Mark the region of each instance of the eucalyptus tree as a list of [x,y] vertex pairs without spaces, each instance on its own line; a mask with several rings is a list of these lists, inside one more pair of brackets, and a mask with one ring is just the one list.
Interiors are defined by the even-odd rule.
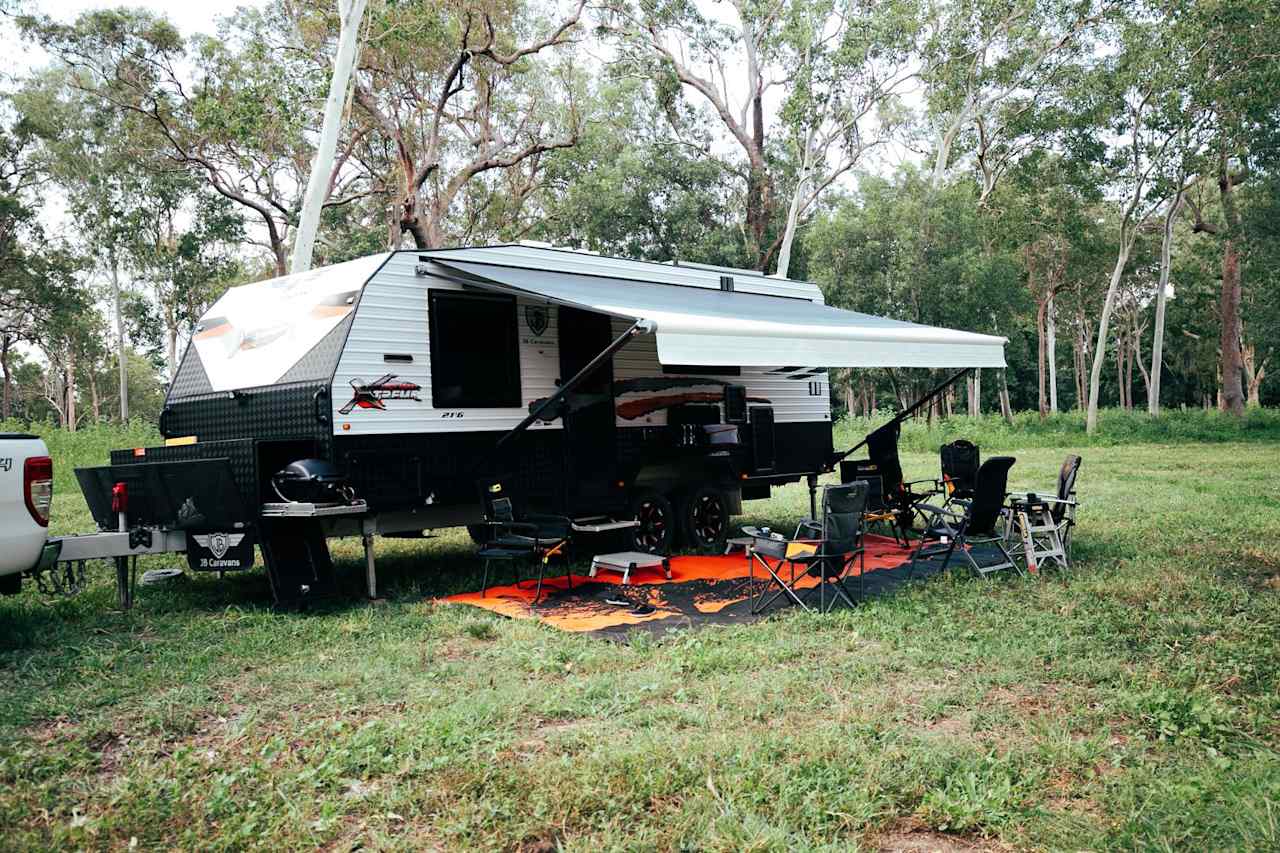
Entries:
[[1178,156],[1178,140],[1197,127],[1203,116],[1187,112],[1179,90],[1182,68],[1171,46],[1174,39],[1166,17],[1156,8],[1137,16],[1114,19],[1115,54],[1081,81],[1082,119],[1087,126],[1092,115],[1104,149],[1099,160],[1117,212],[1117,251],[1098,321],[1089,379],[1086,430],[1093,433],[1097,425],[1102,370],[1108,346],[1111,318],[1133,247],[1141,228],[1180,187],[1182,157]]
[[913,51],[920,18],[917,0],[891,0],[887,3],[858,0],[792,0],[783,26],[781,59],[788,76],[788,92],[780,111],[783,132],[794,151],[796,170],[782,231],[766,254],[765,264],[777,246],[776,276],[787,277],[797,230],[823,195],[841,177],[857,167],[872,149],[894,142],[909,118],[901,99],[914,77]]
[[745,158],[745,211],[744,234],[750,266],[763,270],[768,264],[767,234],[776,209],[775,184],[769,161],[766,98],[786,85],[786,76],[779,68],[783,47],[782,31],[792,0],[729,0],[725,13],[729,20],[721,20],[693,0],[660,3],[607,0],[602,5],[606,29],[618,39],[620,60],[660,78],[670,77],[680,89],[690,89],[708,105]]
[[[140,9],[92,10],[68,25],[43,16],[19,19],[24,33],[48,48],[71,72],[72,85],[137,120],[145,153],[161,155],[191,171],[217,193],[245,209],[262,229],[263,237],[251,239],[269,250],[277,274],[285,274],[290,232],[296,222],[305,169],[312,159],[308,138],[316,112],[305,105],[319,100],[323,74],[290,20],[285,4],[277,3],[261,9],[242,9],[223,25],[219,36],[196,35],[185,41],[168,19]],[[344,194],[359,194],[344,175],[330,175],[328,204],[341,204]]]
[[1204,205],[1187,198],[1195,219],[1195,230],[1215,238],[1221,249],[1221,288],[1217,305],[1221,323],[1219,339],[1222,409],[1237,415],[1243,414],[1248,393],[1243,380],[1242,253],[1247,236],[1238,197],[1239,187],[1259,178],[1261,163],[1277,160],[1275,152],[1280,149],[1280,19],[1280,7],[1266,0],[1182,0],[1172,5],[1171,15],[1178,38],[1195,48],[1188,52],[1187,78],[1192,101],[1209,116],[1208,139],[1203,151],[1202,172],[1216,184],[1218,218],[1204,216]]
[[42,257],[39,247],[45,243],[43,229],[38,218],[36,191],[48,179],[38,155],[38,138],[29,123],[12,113],[0,129],[0,375],[0,419],[9,418],[13,411],[14,396],[12,370],[15,347],[21,341],[31,339],[34,331],[34,318],[28,302],[42,286]]
[[576,102],[580,78],[574,72],[569,49],[578,30],[585,0],[554,21],[542,25],[534,9],[512,1],[455,6],[377,2],[367,10],[365,42],[354,75],[355,135],[378,136],[396,175],[390,195],[396,218],[395,243],[407,232],[418,247],[438,247],[447,241],[451,216],[467,213],[468,194],[476,191],[468,216],[481,216],[494,194],[476,186],[487,181],[507,181],[505,199],[523,200],[537,191],[549,152],[574,146],[582,132]]
[[1010,164],[1056,128],[1054,122],[1039,121],[1037,114],[1057,101],[1060,88],[1081,63],[1088,64],[1095,49],[1097,27],[1120,3],[1114,0],[937,0],[929,4],[923,26],[920,76],[925,85],[926,115],[933,159],[932,182],[939,185],[954,165],[956,144],[965,137],[981,178],[980,204],[986,202]]

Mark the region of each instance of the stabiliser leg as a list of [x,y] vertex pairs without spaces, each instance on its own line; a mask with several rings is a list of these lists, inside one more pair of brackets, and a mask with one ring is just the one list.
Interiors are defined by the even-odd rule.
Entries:
[[114,558],[115,565],[118,606],[123,610],[130,610],[133,604],[132,587],[130,581],[129,563],[131,559],[127,556],[118,556]]

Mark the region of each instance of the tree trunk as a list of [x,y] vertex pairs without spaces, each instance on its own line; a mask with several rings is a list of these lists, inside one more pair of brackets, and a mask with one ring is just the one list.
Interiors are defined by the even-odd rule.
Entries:
[[121,291],[119,279],[119,263],[114,250],[110,254],[113,297],[113,306],[115,314],[117,341],[117,354],[119,366],[119,395],[120,417],[121,423],[126,423],[129,418],[128,387],[127,378],[127,360],[125,350],[124,328],[121,304]]
[[1165,216],[1161,247],[1159,281],[1156,299],[1152,354],[1148,395],[1148,412],[1153,416],[1160,415],[1160,393],[1162,374],[1163,345],[1166,322],[1166,305],[1171,265],[1171,252],[1175,219],[1185,200],[1185,192],[1181,188],[1171,202]]
[[356,56],[359,26],[367,0],[338,0],[340,29],[332,76],[324,111],[322,129],[310,174],[295,236],[291,272],[296,273],[311,269],[312,253],[323,204],[329,192],[334,159],[351,72]]
[[1054,294],[1051,290],[1047,301],[1046,316],[1046,342],[1050,413],[1058,414],[1058,397],[1056,359],[1056,311],[1054,299]]
[[1089,383],[1088,404],[1086,418],[1086,431],[1091,434],[1096,430],[1098,414],[1101,373],[1106,350],[1111,314],[1113,310],[1117,292],[1132,246],[1136,228],[1126,233],[1122,229],[1120,250],[1110,280],[1100,319],[1097,339],[1097,347],[1094,353]]
[[9,335],[0,335],[0,370],[3,374],[3,385],[0,391],[0,420],[6,420],[12,416],[12,386],[9,356],[12,340]]
[[97,385],[97,379],[92,369],[86,371],[90,390],[91,411],[94,425],[101,422],[101,402]]
[[1220,337],[1221,409],[1239,417],[1244,414],[1246,398],[1242,382],[1242,362],[1240,348],[1240,319],[1239,312],[1241,297],[1240,262],[1236,241],[1231,236],[1223,241],[1222,286],[1220,301],[1221,333]]
[[1220,337],[1221,406],[1222,410],[1241,417],[1245,408],[1245,396],[1241,381],[1242,375],[1241,347],[1242,333],[1240,313],[1241,291],[1240,257],[1237,242],[1240,226],[1240,215],[1235,203],[1234,184],[1229,161],[1224,154],[1219,161],[1219,187],[1225,224],[1225,238],[1223,242],[1222,278],[1220,301],[1221,332]]
[[76,401],[77,389],[75,375],[76,362],[74,348],[68,345],[65,372],[65,428],[71,432],[75,432],[77,423]]
[[1006,371],[1001,368],[998,372],[1000,382],[999,395],[999,399],[1003,417],[1008,424],[1013,424],[1013,416],[1007,382]]
[[1048,298],[1037,300],[1038,367],[1038,408],[1041,421],[1047,417],[1048,411],[1047,388],[1047,318]]

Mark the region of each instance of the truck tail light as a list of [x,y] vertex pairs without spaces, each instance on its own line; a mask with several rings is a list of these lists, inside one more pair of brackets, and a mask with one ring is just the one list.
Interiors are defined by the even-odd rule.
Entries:
[[111,509],[113,513],[127,513],[128,509],[128,488],[126,482],[118,482],[112,485],[111,494]]
[[24,497],[27,508],[36,523],[44,527],[48,527],[53,490],[53,469],[51,457],[46,456],[26,458],[24,466]]

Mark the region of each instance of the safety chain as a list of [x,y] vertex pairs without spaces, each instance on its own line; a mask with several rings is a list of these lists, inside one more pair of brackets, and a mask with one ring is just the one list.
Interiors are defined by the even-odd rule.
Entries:
[[47,569],[32,574],[41,595],[72,596],[82,591],[87,586],[85,559],[56,564]]

